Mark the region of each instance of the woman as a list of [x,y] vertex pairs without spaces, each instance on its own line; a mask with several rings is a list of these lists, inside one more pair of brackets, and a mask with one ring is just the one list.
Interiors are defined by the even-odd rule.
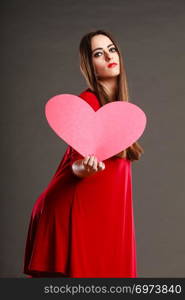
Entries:
[[[101,163],[92,153],[84,158],[69,145],[50,183],[38,198],[33,207],[27,238],[24,262],[24,273],[36,277],[137,277],[136,254],[136,245],[132,198],[132,181],[131,162],[138,160],[144,151],[137,141],[125,150]],[[126,75],[120,51],[117,43],[110,33],[102,30],[98,30],[87,34],[80,41],[80,67],[89,87],[79,95],[85,101],[96,111],[103,105],[109,102],[118,100],[123,101],[129,101]]]

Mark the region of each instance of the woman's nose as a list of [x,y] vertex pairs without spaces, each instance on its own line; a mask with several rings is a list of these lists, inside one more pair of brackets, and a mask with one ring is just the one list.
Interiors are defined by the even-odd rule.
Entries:
[[111,59],[111,55],[109,54],[105,54],[105,58],[106,60],[110,60]]

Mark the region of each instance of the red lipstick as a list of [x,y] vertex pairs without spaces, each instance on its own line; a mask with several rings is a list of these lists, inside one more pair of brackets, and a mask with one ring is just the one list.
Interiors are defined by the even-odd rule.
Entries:
[[117,65],[117,63],[112,63],[108,64],[108,66],[109,68],[113,67]]

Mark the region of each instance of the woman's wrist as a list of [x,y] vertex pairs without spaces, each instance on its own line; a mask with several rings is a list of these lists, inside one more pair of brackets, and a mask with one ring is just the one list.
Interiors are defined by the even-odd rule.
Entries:
[[74,174],[78,177],[83,178],[88,176],[89,175],[83,163],[83,159],[82,159],[75,161],[72,165],[72,170]]

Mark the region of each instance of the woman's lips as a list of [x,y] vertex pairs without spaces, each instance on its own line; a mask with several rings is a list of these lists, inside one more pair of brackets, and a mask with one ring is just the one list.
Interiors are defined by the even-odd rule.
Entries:
[[111,68],[116,66],[118,64],[116,63],[112,63],[108,65],[108,68]]

